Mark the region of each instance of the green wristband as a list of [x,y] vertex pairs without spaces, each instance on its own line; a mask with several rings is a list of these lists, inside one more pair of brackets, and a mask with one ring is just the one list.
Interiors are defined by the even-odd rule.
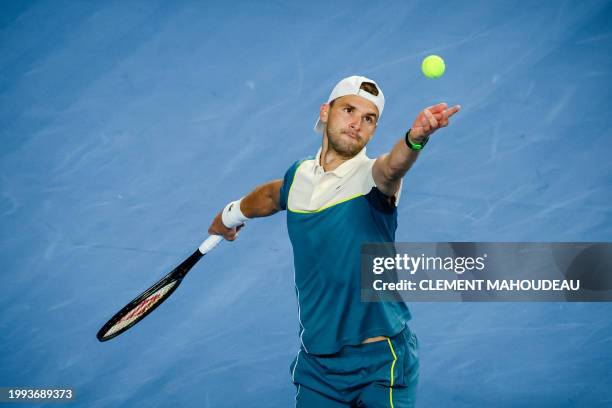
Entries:
[[405,142],[406,144],[411,150],[418,151],[422,150],[427,143],[429,139],[429,137],[425,137],[421,143],[420,144],[414,143],[410,140],[409,136],[411,131],[411,129],[410,129],[406,132],[405,137]]

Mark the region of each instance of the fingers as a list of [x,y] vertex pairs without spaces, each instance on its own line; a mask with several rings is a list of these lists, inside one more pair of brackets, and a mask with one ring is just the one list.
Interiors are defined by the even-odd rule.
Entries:
[[413,125],[413,129],[420,134],[426,135],[434,131],[438,126],[437,120],[431,112],[426,108],[422,113],[418,115]]
[[223,236],[223,238],[229,241],[231,241],[235,240],[237,236],[237,232],[236,228],[230,229],[224,228],[226,227],[220,228],[214,228],[212,227],[208,229],[208,234],[211,235],[218,235]]
[[426,119],[427,119],[429,126],[430,129],[436,129],[438,126],[438,122],[436,118],[435,118],[433,114],[429,109],[425,109],[423,112]]
[[456,105],[450,108],[449,109],[446,103],[442,102],[424,109],[417,117],[414,122],[412,127],[415,137],[417,134],[427,136],[434,132],[438,129],[449,125],[449,118],[459,111],[461,109],[461,105]]
[[233,241],[237,239],[239,232],[244,226],[244,224],[241,224],[240,226],[229,229],[228,229],[223,233],[218,235],[222,235],[225,239],[229,241]]
[[442,117],[439,122],[440,127],[444,127],[448,126],[448,113],[447,111],[443,111],[441,115]]
[[428,110],[432,113],[435,114],[440,113],[446,109],[447,108],[447,104],[444,102],[440,103],[439,103],[426,108]]
[[418,128],[420,128],[422,132],[418,132],[421,133],[426,134],[430,132],[431,128],[428,120],[424,114],[423,115],[419,115],[416,122],[418,124]]
[[237,238],[238,234],[238,232],[237,228],[231,228],[233,229],[229,229],[229,230],[225,235],[224,233],[224,238],[229,241],[233,241]]
[[238,226],[233,228],[228,228],[224,225],[222,219],[220,212],[215,218],[210,226],[208,230],[208,235],[221,235],[225,239],[229,241],[233,241],[237,238],[239,230],[244,227],[244,223]]
[[450,117],[456,113],[461,109],[461,107],[460,105],[456,105],[451,108],[446,110],[448,118],[449,117]]
[[[446,103],[441,103],[428,108],[427,109],[433,113],[434,118],[438,121],[439,127],[446,127],[449,123],[448,119],[456,113],[461,109],[461,105],[456,105],[448,109],[438,110],[442,106],[446,107]],[[432,112],[432,108],[437,110]]]

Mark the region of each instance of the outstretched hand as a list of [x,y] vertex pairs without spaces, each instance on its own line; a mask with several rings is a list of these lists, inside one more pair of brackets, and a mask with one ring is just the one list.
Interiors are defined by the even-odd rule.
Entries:
[[458,105],[448,108],[446,103],[439,103],[425,109],[418,114],[411,128],[410,135],[410,139],[416,143],[420,142],[440,128],[448,126],[449,122],[449,118],[459,111],[461,107]]

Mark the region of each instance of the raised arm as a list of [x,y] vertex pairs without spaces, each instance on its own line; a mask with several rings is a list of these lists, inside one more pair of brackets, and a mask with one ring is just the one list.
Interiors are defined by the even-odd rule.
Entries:
[[[401,180],[417,159],[420,151],[419,147],[425,144],[431,134],[440,128],[448,126],[450,117],[456,113],[460,108],[459,104],[448,109],[446,103],[441,103],[425,109],[419,113],[406,137],[398,141],[389,153],[384,154],[377,158],[372,170],[372,174],[377,187],[380,191],[389,196],[395,195],[398,191]],[[413,145],[413,149],[408,146],[409,143]]]
[[255,218],[268,216],[280,211],[280,189],[284,180],[281,179],[268,182],[257,187],[251,192],[240,200],[230,203],[220,212],[216,215],[207,232],[212,235],[221,235],[227,240],[232,241],[236,239],[237,232],[244,226],[245,219]]

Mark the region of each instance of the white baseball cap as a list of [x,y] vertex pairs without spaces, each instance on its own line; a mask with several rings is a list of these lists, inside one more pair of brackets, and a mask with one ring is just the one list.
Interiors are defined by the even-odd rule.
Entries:
[[[350,76],[339,81],[333,89],[328,99],[327,104],[340,97],[348,95],[358,95],[374,103],[379,112],[379,118],[382,114],[385,101],[382,91],[376,82],[364,76]],[[375,95],[363,89],[362,88],[362,84],[366,82],[373,83],[378,91],[378,95]],[[319,133],[323,133],[324,125],[318,118],[313,129]]]

